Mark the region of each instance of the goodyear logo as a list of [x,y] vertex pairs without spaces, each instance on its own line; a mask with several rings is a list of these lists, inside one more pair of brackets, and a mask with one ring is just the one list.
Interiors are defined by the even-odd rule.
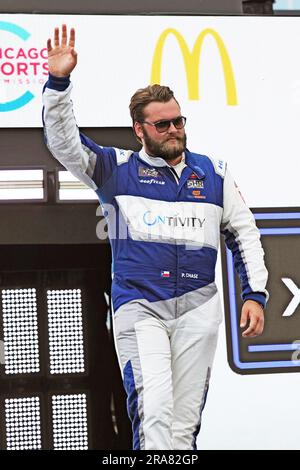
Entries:
[[161,69],[164,45],[166,40],[169,35],[173,35],[176,39],[179,45],[183,58],[187,80],[188,96],[190,100],[200,100],[199,76],[201,52],[204,40],[207,35],[212,36],[217,46],[221,61],[224,75],[227,104],[233,106],[238,105],[236,86],[232,65],[225,45],[220,35],[215,30],[208,28],[202,31],[198,36],[191,52],[182,34],[173,28],[167,28],[160,36],[157,42],[154,53],[153,58],[151,76],[151,84],[161,83]]

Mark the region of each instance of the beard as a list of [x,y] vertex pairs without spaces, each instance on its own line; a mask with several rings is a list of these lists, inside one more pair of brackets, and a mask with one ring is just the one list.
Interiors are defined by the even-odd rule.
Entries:
[[[170,141],[171,137],[167,138],[165,142],[158,142],[150,137],[144,129],[143,139],[144,138],[145,145],[148,151],[152,157],[159,157],[165,160],[171,160],[176,158],[180,156],[185,151],[186,147],[186,134],[180,137],[172,137],[172,141]],[[176,139],[176,142],[173,140]]]

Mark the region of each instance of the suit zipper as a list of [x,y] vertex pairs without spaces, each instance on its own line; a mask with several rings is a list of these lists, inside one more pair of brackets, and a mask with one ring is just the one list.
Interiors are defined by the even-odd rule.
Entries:
[[171,172],[172,172],[173,175],[177,184],[178,186],[179,184],[179,179],[178,175],[175,170],[171,167],[169,167]]

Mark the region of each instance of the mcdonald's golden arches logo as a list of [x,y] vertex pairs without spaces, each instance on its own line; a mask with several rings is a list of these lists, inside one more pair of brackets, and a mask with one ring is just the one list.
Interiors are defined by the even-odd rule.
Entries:
[[190,100],[200,100],[200,94],[199,90],[200,86],[199,81],[200,75],[200,62],[201,52],[204,40],[207,35],[211,35],[214,39],[216,43],[222,63],[227,101],[228,105],[234,106],[238,104],[235,80],[232,65],[225,45],[221,37],[215,30],[208,28],[202,31],[198,36],[194,44],[193,50],[190,52],[189,48],[182,34],[173,28],[167,28],[160,36],[157,42],[154,53],[153,58],[151,76],[151,84],[161,83],[161,68],[164,44],[169,35],[174,35],[179,45],[183,57],[187,80],[188,92],[188,96]]

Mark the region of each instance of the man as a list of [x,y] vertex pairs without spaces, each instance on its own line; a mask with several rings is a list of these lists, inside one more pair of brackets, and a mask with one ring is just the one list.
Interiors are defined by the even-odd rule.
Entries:
[[196,440],[200,427],[201,415],[205,402],[221,316],[219,296],[214,282],[220,227],[234,256],[235,265],[241,281],[243,304],[240,322],[244,338],[262,334],[264,321],[263,309],[268,295],[266,289],[267,273],[263,260],[263,252],[253,217],[240,195],[225,163],[186,150],[185,121],[177,101],[168,87],[153,85],[137,91],[131,99],[130,107],[134,132],[144,148],[139,152],[126,151],[115,148],[102,148],[79,132],[72,112],[70,74],[76,65],[75,32],[71,29],[69,41],[63,24],[61,40],[58,27],[54,34],[54,47],[48,39],[49,79],[44,90],[44,118],[47,143],[51,152],[73,174],[97,192],[107,218],[113,255],[112,300],[113,304],[115,341],[128,399],[128,412],[132,421],[134,449],[196,449]]

